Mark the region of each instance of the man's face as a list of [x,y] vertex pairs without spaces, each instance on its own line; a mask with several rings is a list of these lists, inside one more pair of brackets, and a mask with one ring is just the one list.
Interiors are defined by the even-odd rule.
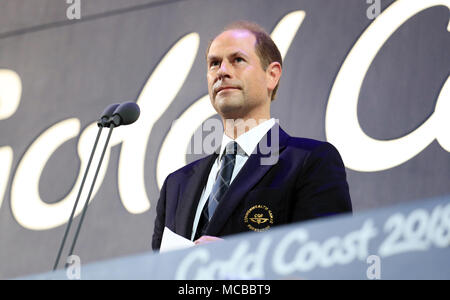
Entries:
[[257,118],[261,108],[265,106],[270,108],[270,101],[266,76],[266,72],[262,68],[260,60],[255,50],[256,37],[250,32],[245,30],[230,30],[222,33],[214,39],[207,55],[207,75],[209,96],[213,106],[218,113],[225,119],[250,118]]

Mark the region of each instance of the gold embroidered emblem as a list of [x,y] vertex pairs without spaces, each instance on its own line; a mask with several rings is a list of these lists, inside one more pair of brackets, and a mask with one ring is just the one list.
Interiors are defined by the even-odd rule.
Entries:
[[273,223],[273,215],[267,206],[261,205],[256,205],[247,210],[244,218],[244,222],[250,230],[259,232],[264,231],[270,228]]
[[270,219],[268,218],[263,218],[263,214],[255,214],[253,218],[248,218],[253,222],[254,222],[258,224],[261,224],[266,222]]

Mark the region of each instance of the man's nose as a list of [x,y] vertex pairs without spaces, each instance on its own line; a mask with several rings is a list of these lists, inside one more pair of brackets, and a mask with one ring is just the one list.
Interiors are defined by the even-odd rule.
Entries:
[[217,76],[220,78],[227,77],[231,77],[230,68],[230,67],[226,61],[222,61],[220,67],[217,72]]

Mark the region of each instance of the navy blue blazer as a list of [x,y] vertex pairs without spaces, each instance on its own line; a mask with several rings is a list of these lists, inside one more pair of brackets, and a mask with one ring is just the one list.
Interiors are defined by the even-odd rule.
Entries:
[[[344,165],[336,148],[329,143],[303,138],[291,137],[276,124],[264,137],[250,156],[222,198],[206,229],[206,235],[222,237],[227,235],[250,231],[265,231],[274,226],[307,220],[332,215],[351,212],[352,208]],[[174,232],[189,239],[191,238],[194,218],[201,195],[206,184],[210,170],[218,154],[214,153],[190,164],[168,175],[162,187],[158,203],[152,242],[152,247],[155,251],[160,247],[163,232],[165,225]],[[270,147],[273,151],[268,154],[267,145],[271,146],[273,130],[278,130],[278,147]],[[276,164],[261,164],[263,158],[271,156],[278,155]]]

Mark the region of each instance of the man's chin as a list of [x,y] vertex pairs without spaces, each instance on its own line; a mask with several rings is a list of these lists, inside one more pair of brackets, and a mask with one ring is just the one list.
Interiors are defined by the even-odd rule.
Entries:
[[242,103],[234,101],[227,99],[221,99],[217,106],[217,110],[221,116],[228,118],[239,117],[242,113],[243,106]]

